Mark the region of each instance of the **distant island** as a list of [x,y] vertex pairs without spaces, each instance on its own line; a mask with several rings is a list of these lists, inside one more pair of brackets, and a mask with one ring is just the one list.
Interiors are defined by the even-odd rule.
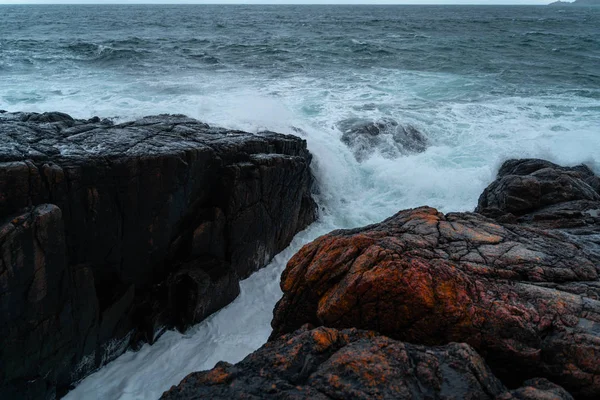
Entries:
[[600,6],[600,0],[576,0],[572,2],[558,0],[554,2],[549,4],[551,6]]

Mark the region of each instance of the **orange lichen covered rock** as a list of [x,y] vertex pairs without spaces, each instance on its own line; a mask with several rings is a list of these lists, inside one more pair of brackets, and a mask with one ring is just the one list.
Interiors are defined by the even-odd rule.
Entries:
[[374,330],[398,340],[427,345],[441,345],[453,342],[467,342],[481,354],[499,377],[512,386],[525,379],[540,376],[548,378],[583,398],[600,398],[600,254],[557,230],[544,230],[528,226],[504,225],[475,213],[453,213],[444,215],[431,207],[403,211],[380,223],[359,229],[334,231],[305,246],[290,261],[283,275],[281,284],[284,294],[274,312],[272,340],[307,323],[342,329],[351,327]]
[[[313,330],[303,329],[268,343],[236,365],[220,363],[211,371],[191,373],[178,385],[163,394],[162,398],[166,400],[181,399],[260,399],[264,398],[283,399],[471,399],[540,399],[544,397],[514,397],[492,373],[481,357],[468,345],[454,343],[438,347],[427,347],[400,342],[371,332],[352,329],[340,331],[329,328],[320,327]],[[545,386],[523,388],[522,392],[526,394],[537,390],[543,394],[545,388],[556,391],[562,389],[544,380]],[[567,394],[566,400],[572,398]]]

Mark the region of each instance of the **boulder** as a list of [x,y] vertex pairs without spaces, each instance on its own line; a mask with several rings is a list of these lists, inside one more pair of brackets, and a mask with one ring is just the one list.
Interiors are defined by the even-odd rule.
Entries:
[[429,207],[402,211],[381,223],[358,229],[334,231],[303,247],[289,262],[282,276],[281,286],[284,293],[274,312],[272,340],[307,323],[340,329],[353,327],[377,331],[394,339],[431,346],[457,342],[467,342],[481,354],[498,377],[509,386],[515,386],[526,378],[545,377],[564,387],[578,397],[591,399],[600,397],[600,254],[590,251],[562,232],[526,226],[502,224],[475,213],[452,213],[445,215]]
[[499,222],[510,223],[537,228],[568,236],[570,240],[591,252],[600,253],[600,177],[596,176],[590,168],[584,165],[572,167],[562,167],[544,160],[535,159],[507,160],[499,170],[497,178],[482,193],[475,211],[494,219]]
[[600,178],[595,175],[591,169],[584,165],[573,167],[562,167],[545,160],[533,159],[516,159],[506,161],[499,170],[496,180],[489,185],[480,196],[477,207],[475,211],[490,216],[498,216],[504,214],[511,214],[515,216],[521,216],[544,207],[577,200],[600,201]]
[[[544,380],[527,381],[528,386],[511,392],[494,376],[482,358],[469,345],[453,343],[437,347],[429,347],[400,342],[372,332],[353,329],[339,330],[321,327],[311,330],[305,328],[268,343],[236,365],[221,362],[210,371],[192,373],[161,396],[162,400],[207,399],[323,399],[478,399],[572,399],[562,388]],[[555,393],[566,395],[559,398]]]
[[395,158],[406,154],[422,152],[426,150],[428,143],[427,139],[421,132],[411,125],[401,125],[395,120],[388,118],[373,121],[362,119],[349,119],[339,122],[338,127],[342,133],[341,141],[347,145],[353,152],[358,161],[362,161],[366,159],[375,152],[378,152],[385,157],[390,158]]
[[[60,319],[66,306],[71,314],[60,323],[73,326],[72,342],[63,325],[43,321],[45,331],[27,345],[33,349],[46,344],[60,360],[44,381],[49,391],[63,392],[72,383],[120,354],[128,347],[144,341],[152,343],[166,328],[177,327],[182,329],[201,320],[233,300],[239,292],[238,282],[265,264],[288,245],[295,234],[310,224],[316,217],[316,207],[311,195],[310,155],[305,141],[293,136],[266,132],[254,134],[217,128],[181,115],[159,115],[119,124],[97,118],[79,121],[61,113],[4,113],[0,114],[0,218],[6,220],[2,229],[11,229],[12,220],[20,215],[30,215],[40,204],[50,204],[62,217],[52,228],[62,240],[62,247],[52,245],[62,256],[52,260],[52,268],[58,271],[46,280],[47,297],[42,296],[36,306],[25,300],[22,285],[31,285],[32,276],[14,278],[11,272],[33,255],[32,245],[23,247],[24,258],[6,258],[6,286],[15,292],[5,306],[11,321],[3,321],[0,328],[16,332],[26,331],[31,321],[28,317]],[[28,397],[32,386],[26,383],[39,374],[38,356],[14,352],[2,357],[3,366],[19,362],[23,367],[13,370],[7,380],[0,380],[0,398],[10,386],[17,397]],[[77,279],[86,279],[85,300],[92,310],[71,310],[67,299],[79,290]],[[71,280],[71,289],[64,289],[66,280]],[[59,294],[66,299],[54,300]]]

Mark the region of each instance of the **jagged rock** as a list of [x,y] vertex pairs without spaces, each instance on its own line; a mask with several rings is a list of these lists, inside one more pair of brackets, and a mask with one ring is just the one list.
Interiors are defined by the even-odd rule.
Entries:
[[[468,345],[454,343],[438,347],[429,347],[400,342],[371,332],[353,329],[339,330],[321,327],[313,330],[303,329],[268,343],[236,365],[221,362],[210,371],[192,373],[160,397],[165,400],[220,399],[354,399],[494,399],[500,396],[504,399],[542,399],[543,397],[526,396],[531,392],[551,394],[558,393],[561,388],[547,381],[529,383],[533,386],[517,390],[514,397],[493,374],[479,355]],[[560,399],[552,396],[545,398]],[[568,395],[563,399],[572,399]]]
[[521,216],[530,212],[544,207],[575,200],[600,201],[600,194],[595,188],[600,187],[600,179],[587,167],[583,165],[572,167],[562,167],[544,160],[534,159],[507,160],[501,167],[496,180],[486,188],[480,197],[476,211],[485,215],[496,216],[507,213],[517,216]]
[[338,127],[342,133],[341,141],[351,148],[355,156],[358,161],[363,161],[376,151],[386,157],[393,158],[411,153],[417,153],[425,151],[427,147],[427,138],[419,131],[411,125],[401,125],[397,122],[388,118],[372,121],[361,119],[350,119],[339,122]]
[[600,255],[600,177],[596,176],[587,166],[581,165],[574,167],[562,167],[544,160],[535,159],[507,160],[499,170],[497,179],[488,186],[480,197],[478,206],[475,211],[501,222],[512,223],[554,231],[555,234],[564,234],[587,250]]
[[337,328],[352,327],[375,330],[392,338],[425,345],[439,345],[451,342],[466,342],[479,351],[500,379],[512,386],[527,378],[547,377],[581,398],[598,398],[600,394],[600,296],[598,281],[600,270],[600,255],[587,250],[564,234],[525,226],[499,224],[478,214],[468,213],[441,214],[430,207],[402,211],[381,223],[358,229],[334,231],[303,247],[290,261],[282,276],[283,297],[275,307],[272,340],[307,323]]
[[[305,141],[295,137],[268,132],[253,134],[216,128],[181,115],[160,115],[120,124],[98,118],[76,120],[63,113],[5,113],[0,113],[0,219],[29,212],[29,208],[49,202],[61,210],[65,251],[62,260],[54,260],[52,268],[65,272],[47,285],[54,292],[64,284],[59,278],[73,276],[87,279],[85,298],[97,311],[81,313],[73,311],[71,324],[81,328],[69,346],[55,346],[56,357],[67,361],[56,364],[52,373],[40,381],[52,391],[66,389],[68,385],[142,340],[152,343],[165,328],[176,326],[183,328],[197,322],[234,299],[239,290],[238,281],[262,266],[288,245],[294,235],[315,219],[315,205],[310,193],[312,178],[309,167],[311,160]],[[9,386],[22,391],[20,398],[29,395],[31,387],[25,381],[40,374],[35,355],[7,353],[2,365],[22,364],[0,387],[0,398]],[[10,313],[24,307],[23,316],[36,312],[35,307],[25,301],[9,272],[5,278],[15,294],[6,306]],[[50,348],[65,333],[50,323],[43,335]],[[59,305],[41,301],[45,313],[58,320],[67,299]],[[23,330],[29,322],[15,316],[8,328],[3,322],[1,329]],[[34,349],[41,344],[28,343]]]

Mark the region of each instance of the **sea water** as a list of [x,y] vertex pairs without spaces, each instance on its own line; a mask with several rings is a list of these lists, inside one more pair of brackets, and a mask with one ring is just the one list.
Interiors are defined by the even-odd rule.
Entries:
[[[512,157],[541,157],[567,166],[585,162],[600,173],[600,8],[561,9],[541,6],[223,6],[162,5],[0,6],[0,109],[11,111],[62,111],[79,118],[110,117],[119,122],[157,113],[183,113],[211,124],[257,132],[265,129],[302,136],[314,156],[312,170],[316,179],[319,220],[295,237],[294,242],[267,266],[241,283],[241,294],[233,303],[184,333],[168,331],[153,346],[145,345],[138,352],[129,351],[82,381],[66,398],[73,399],[155,399],[190,372],[212,368],[217,361],[237,362],[264,343],[269,335],[273,307],[281,295],[278,279],[288,259],[306,242],[335,229],[375,223],[403,209],[427,204],[443,211],[472,211],[482,190],[492,181],[501,162]],[[376,147],[359,163],[341,139],[340,122],[350,119],[376,120],[389,119],[415,127],[429,139],[426,152],[393,157]]]

